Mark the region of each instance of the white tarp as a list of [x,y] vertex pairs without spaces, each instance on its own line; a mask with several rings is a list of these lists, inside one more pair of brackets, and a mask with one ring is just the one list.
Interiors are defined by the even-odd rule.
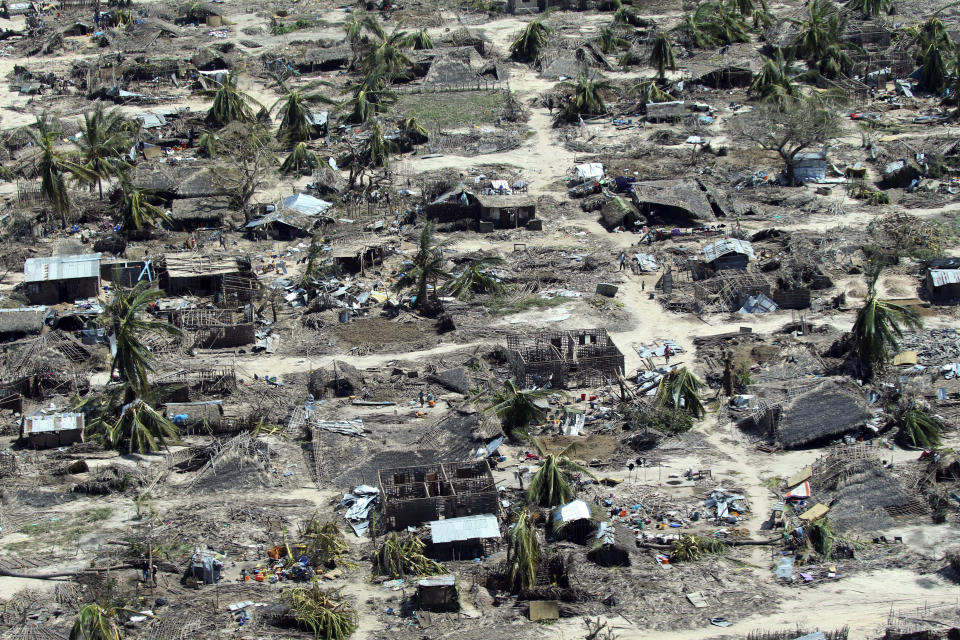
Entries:
[[576,174],[578,179],[584,180],[601,178],[604,174],[603,164],[599,163],[587,163],[587,164],[576,165]]
[[332,203],[322,200],[306,194],[298,193],[298,194],[286,197],[282,202],[282,208],[289,209],[308,216],[321,214],[331,207]]

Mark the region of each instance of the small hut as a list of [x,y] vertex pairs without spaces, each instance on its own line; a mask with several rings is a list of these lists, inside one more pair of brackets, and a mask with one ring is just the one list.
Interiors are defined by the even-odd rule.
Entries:
[[435,557],[463,560],[486,556],[489,549],[489,541],[499,539],[501,535],[498,519],[494,513],[432,521],[429,523],[432,543],[431,554]]
[[6,309],[0,309],[0,341],[6,342],[20,339],[32,335],[38,335],[41,331],[50,312],[46,306],[33,307]]
[[926,290],[932,302],[939,304],[957,304],[960,300],[960,269],[940,269],[930,268],[925,279]]
[[443,575],[420,579],[417,584],[416,598],[420,609],[427,611],[448,612],[458,611],[460,608],[455,575]]
[[702,251],[705,262],[716,271],[728,269],[745,270],[750,260],[755,259],[755,255],[752,245],[749,241],[733,238],[726,238],[709,244],[704,247]]
[[170,216],[174,223],[175,230],[191,231],[203,228],[222,228],[225,216],[231,211],[230,198],[222,197],[203,197],[198,198],[177,199],[173,201]]
[[46,448],[66,446],[83,441],[84,417],[81,413],[39,413],[23,418],[21,436],[32,448]]
[[81,298],[96,297],[100,292],[100,253],[80,255],[56,256],[45,258],[30,258],[25,261],[24,270],[27,294],[33,304],[54,304],[74,301]]
[[164,259],[165,268],[161,273],[160,280],[161,286],[169,295],[178,295],[184,293],[201,296],[209,295],[222,290],[224,277],[239,277],[243,269],[236,258],[227,256],[213,257],[189,253],[165,254]]

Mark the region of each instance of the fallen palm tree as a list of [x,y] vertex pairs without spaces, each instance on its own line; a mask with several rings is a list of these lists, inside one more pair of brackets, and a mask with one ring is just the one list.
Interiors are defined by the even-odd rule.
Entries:
[[376,566],[380,573],[395,578],[404,578],[409,575],[429,576],[446,573],[446,569],[440,564],[424,555],[425,543],[418,538],[412,536],[401,539],[396,532],[385,538],[384,542],[378,547],[376,554]]
[[323,638],[327,640],[341,640],[351,635],[357,628],[358,616],[354,608],[340,596],[339,591],[332,590],[328,591],[321,589],[318,582],[314,580],[309,587],[296,587],[287,594],[286,598],[293,614],[298,623],[312,632],[315,638]]

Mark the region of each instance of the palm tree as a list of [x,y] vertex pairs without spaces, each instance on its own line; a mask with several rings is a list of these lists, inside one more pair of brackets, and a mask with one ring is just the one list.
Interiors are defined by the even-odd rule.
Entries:
[[940,436],[945,426],[941,419],[932,415],[926,410],[920,406],[914,405],[902,412],[898,421],[900,425],[896,438],[901,445],[913,448],[934,449],[940,446]]
[[[134,397],[122,406],[118,417],[109,419],[101,417],[91,422],[86,431],[116,447],[125,445],[129,454],[136,452],[142,454],[159,450],[170,442],[176,442],[179,438],[179,431],[177,427],[141,397]],[[128,386],[127,396],[132,391]]]
[[839,44],[830,44],[822,58],[818,61],[817,66],[818,71],[824,76],[829,78],[833,78],[849,72],[853,65],[853,61],[849,54],[841,48]]
[[218,138],[217,134],[209,130],[203,129],[197,139],[196,145],[198,150],[198,155],[212,159],[215,158],[217,146]]
[[640,102],[644,105],[648,103],[666,102],[676,99],[672,95],[660,89],[655,81],[650,80],[638,83],[630,88],[627,92],[628,95],[637,97]]
[[121,197],[118,207],[118,217],[124,230],[127,234],[132,230],[140,230],[159,227],[162,222],[172,226],[173,221],[163,208],[154,203],[159,200],[152,191],[138,188],[125,177],[121,175]]
[[254,114],[249,103],[260,104],[237,88],[238,77],[231,72],[224,82],[220,83],[213,95],[213,101],[205,119],[208,123],[215,126],[224,126],[232,121],[249,122],[255,121]]
[[396,94],[385,87],[385,83],[377,71],[373,69],[359,82],[346,88],[344,93],[352,93],[353,97],[340,107],[350,107],[351,113],[346,117],[348,121],[357,124],[361,124],[373,118],[379,113],[386,110],[388,106],[396,101]]
[[308,149],[305,142],[299,142],[281,165],[280,170],[282,174],[296,173],[297,176],[305,175],[313,171],[319,164],[319,160],[314,152]]
[[518,387],[514,379],[508,379],[503,382],[503,387],[488,394],[485,411],[493,413],[500,419],[503,430],[506,435],[512,438],[523,435],[530,424],[539,424],[545,420],[548,411],[538,404],[544,402],[557,390],[547,388],[524,390]]
[[814,0],[808,6],[808,15],[800,24],[800,30],[793,42],[798,55],[808,61],[818,61],[825,56],[829,47],[837,44],[842,36],[846,25],[846,20],[831,0]]
[[676,71],[676,67],[674,55],[670,39],[666,33],[659,30],[655,36],[649,59],[649,65],[657,70],[657,77],[659,82],[664,82],[666,70]]
[[624,49],[630,47],[630,42],[619,35],[616,29],[610,26],[603,26],[600,30],[596,39],[597,45],[604,54],[610,54],[620,49]]
[[719,45],[750,41],[748,26],[741,15],[718,0],[710,0],[699,5],[694,13],[686,14],[679,25],[675,29],[685,35],[690,45],[700,48],[707,48]]
[[409,46],[409,35],[397,27],[388,35],[374,16],[367,15],[361,22],[362,27],[370,36],[360,39],[360,65],[365,74],[375,70],[389,83],[394,80],[407,78],[414,65],[412,60],[403,50]]
[[510,47],[511,56],[520,61],[536,62],[542,54],[549,37],[553,32],[552,28],[545,24],[539,18],[530,22],[514,40]]
[[398,127],[400,131],[400,139],[407,145],[414,147],[419,144],[422,144],[428,141],[428,132],[416,117],[410,117],[399,121]]
[[422,50],[433,49],[434,47],[432,40],[424,28],[408,36],[407,45],[411,47],[415,50]]
[[916,52],[915,57],[918,62],[921,61],[924,54],[928,49],[930,45],[934,44],[949,49],[953,49],[953,43],[945,25],[937,16],[931,16],[919,28],[913,27],[907,30],[913,35],[912,42],[916,47]]
[[940,46],[936,44],[932,43],[927,48],[922,57],[921,83],[924,88],[932,93],[941,94],[949,82],[948,75],[947,63],[944,59]]
[[461,300],[467,300],[476,292],[481,292],[496,295],[503,293],[506,287],[499,279],[489,273],[494,266],[503,264],[503,259],[498,257],[484,257],[474,261],[469,265],[457,276],[447,283],[447,290],[450,295]]
[[552,508],[568,503],[574,498],[574,492],[570,484],[569,473],[578,472],[593,476],[587,469],[571,460],[568,456],[575,448],[575,444],[569,445],[558,454],[546,453],[538,441],[534,441],[534,445],[543,459],[543,463],[534,475],[528,488],[527,496],[529,502],[544,507]]
[[361,149],[361,154],[367,167],[385,167],[389,165],[390,153],[397,153],[397,145],[391,140],[386,139],[381,126],[379,122],[375,121],[370,125],[368,135]]
[[529,511],[525,509],[519,513],[511,531],[508,552],[508,564],[509,568],[508,579],[512,590],[516,592],[527,591],[536,586],[537,569],[540,563],[542,552],[534,521]]
[[299,89],[288,90],[285,84],[280,79],[276,78],[281,88],[286,91],[286,95],[275,102],[271,109],[271,113],[279,105],[283,105],[280,110],[282,117],[277,136],[280,141],[288,145],[309,140],[313,137],[316,127],[314,117],[309,107],[309,103],[319,103],[334,104],[334,101],[319,93],[311,91],[316,87],[321,85],[330,86],[326,81],[314,81]]
[[663,376],[658,386],[656,397],[657,404],[662,407],[667,407],[677,410],[682,410],[697,418],[701,418],[705,413],[705,409],[700,397],[700,391],[707,386],[685,367],[673,370]]
[[564,109],[557,113],[557,122],[577,120],[581,115],[603,115],[606,111],[606,105],[601,92],[613,89],[613,84],[607,80],[596,76],[581,73],[575,83],[562,83],[563,87],[573,90],[573,96]]
[[116,372],[121,380],[127,383],[135,396],[142,395],[149,389],[148,371],[152,370],[153,355],[141,339],[141,335],[148,333],[167,333],[173,335],[181,335],[181,330],[169,323],[157,320],[144,319],[145,311],[151,303],[164,297],[164,291],[151,289],[151,283],[141,280],[133,288],[128,290],[121,286],[115,287],[113,297],[98,321],[107,331],[113,355],[110,370],[110,378]]
[[918,330],[923,327],[921,317],[915,309],[902,306],[880,298],[876,291],[876,285],[882,270],[882,266],[871,266],[868,272],[868,294],[863,306],[858,313],[852,331],[856,353],[864,377],[870,377],[887,363],[891,353],[899,351],[898,337],[902,337],[904,327],[913,330]]
[[750,86],[750,90],[759,95],[761,102],[771,102],[777,105],[782,109],[786,104],[800,95],[799,89],[793,80],[799,75],[793,64],[794,60],[785,58],[781,50],[777,49],[776,56],[766,59],[760,72],[754,78]]
[[50,204],[56,214],[60,216],[62,225],[66,226],[71,206],[65,175],[86,176],[86,170],[72,161],[70,155],[60,152],[56,148],[60,133],[45,111],[41,116],[37,117],[34,129],[26,129],[33,143],[41,150],[38,169],[41,179],[41,194]]
[[613,18],[614,24],[628,25],[638,27],[649,26],[642,17],[639,16],[636,11],[629,7],[621,6],[615,12]]
[[434,226],[432,222],[427,222],[421,231],[418,243],[418,250],[412,261],[412,266],[396,285],[399,290],[415,283],[416,293],[416,298],[414,306],[420,310],[424,310],[428,297],[428,285],[432,282],[436,294],[438,280],[449,278],[449,274],[444,268],[445,260],[442,253],[444,243],[437,243],[434,236]]
[[130,141],[124,130],[123,117],[118,111],[106,114],[102,103],[98,102],[93,111],[85,114],[82,135],[73,143],[78,147],[80,154],[79,164],[84,170],[81,178],[92,177],[98,186],[99,198],[103,199],[102,181],[118,175],[131,166],[124,159],[124,155],[129,151]]
[[863,15],[871,17],[879,16],[881,12],[885,12],[890,13],[893,6],[892,0],[848,0],[847,5],[848,9],[854,11],[860,11]]
[[120,630],[116,623],[116,617],[117,611],[113,609],[106,609],[96,604],[88,604],[80,609],[69,634],[69,640],[120,640]]

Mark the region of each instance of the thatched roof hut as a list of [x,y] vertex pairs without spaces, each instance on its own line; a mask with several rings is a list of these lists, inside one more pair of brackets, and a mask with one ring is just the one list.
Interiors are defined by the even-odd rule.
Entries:
[[198,198],[186,198],[174,200],[172,204],[171,217],[178,229],[189,230],[200,228],[219,228],[223,223],[224,218],[231,210],[230,199],[225,197],[202,197]]
[[138,188],[152,190],[165,197],[174,198],[195,198],[210,197],[222,195],[222,191],[218,186],[211,170],[203,167],[181,165],[177,166],[166,165],[162,167],[148,168],[138,168],[135,174],[134,183]]
[[765,418],[773,440],[786,449],[806,448],[823,444],[849,433],[858,431],[873,415],[860,388],[844,378],[828,378],[803,387],[805,381],[800,381],[792,388],[775,387],[757,390],[768,406]]
[[40,333],[50,312],[47,307],[29,307],[25,308],[0,309],[0,340],[7,341],[24,337],[30,335],[36,335]]

